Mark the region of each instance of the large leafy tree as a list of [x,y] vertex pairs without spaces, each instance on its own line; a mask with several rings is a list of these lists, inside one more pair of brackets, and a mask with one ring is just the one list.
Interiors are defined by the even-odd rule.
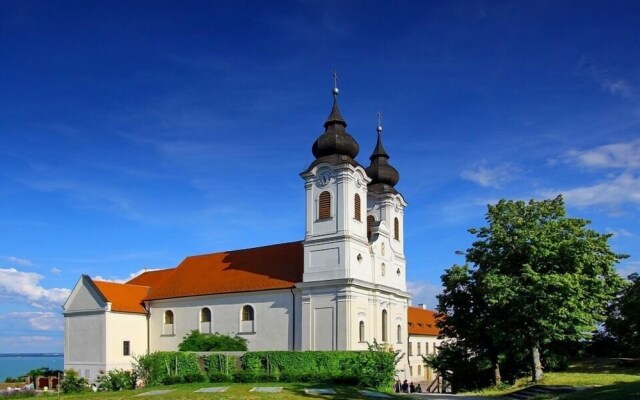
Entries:
[[487,226],[468,231],[477,237],[465,254],[467,265],[451,267],[443,276],[444,292],[439,298],[439,311],[448,316],[439,322],[444,334],[454,339],[450,342],[456,346],[464,344],[468,356],[484,355],[494,365],[495,381],[499,380],[499,362],[501,354],[528,352],[531,365],[532,377],[535,382],[542,378],[541,349],[553,342],[571,342],[585,338],[605,316],[607,304],[616,296],[623,282],[613,267],[623,256],[612,252],[608,244],[609,235],[589,229],[587,220],[567,217],[562,196],[555,199],[529,202],[504,200],[489,206],[486,216]]
[[602,335],[609,339],[613,346],[617,351],[619,355],[636,357],[640,355],[640,275],[634,273],[628,276],[628,283],[620,295],[611,305],[608,316],[604,324],[605,330]]

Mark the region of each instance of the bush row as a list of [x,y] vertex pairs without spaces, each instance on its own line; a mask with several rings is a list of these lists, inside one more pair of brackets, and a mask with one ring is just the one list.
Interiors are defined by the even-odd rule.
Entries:
[[289,351],[265,351],[261,352],[247,352],[240,358],[224,354],[215,354],[199,358],[193,353],[171,352],[156,352],[138,359],[138,375],[144,379],[147,385],[168,384],[208,381],[213,382],[293,382],[336,383],[378,388],[390,387],[394,377],[397,354],[389,351],[307,351],[303,352]]

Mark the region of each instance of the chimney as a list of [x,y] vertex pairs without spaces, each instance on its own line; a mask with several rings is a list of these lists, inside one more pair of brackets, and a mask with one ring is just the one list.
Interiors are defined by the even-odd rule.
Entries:
[[426,304],[420,303],[419,305],[418,303],[418,308],[420,308],[425,310],[427,309]]

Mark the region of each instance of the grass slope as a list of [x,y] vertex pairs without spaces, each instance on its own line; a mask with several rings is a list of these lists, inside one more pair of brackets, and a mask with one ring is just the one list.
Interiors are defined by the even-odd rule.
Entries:
[[[535,398],[535,400],[545,400],[550,399],[567,400],[588,399],[601,400],[640,399],[637,393],[640,388],[640,366],[622,366],[620,360],[614,359],[591,359],[578,362],[570,366],[567,371],[545,373],[543,380],[539,383],[543,385],[571,386],[578,387],[580,391],[560,396],[554,395],[542,395]],[[528,379],[521,379],[512,387],[505,389],[490,388],[474,393],[482,396],[497,397],[520,390],[532,384]]]

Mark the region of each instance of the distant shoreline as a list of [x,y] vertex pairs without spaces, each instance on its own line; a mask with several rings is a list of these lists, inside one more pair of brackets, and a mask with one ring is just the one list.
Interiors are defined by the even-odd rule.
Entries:
[[64,355],[63,353],[0,353],[0,357],[60,357]]

